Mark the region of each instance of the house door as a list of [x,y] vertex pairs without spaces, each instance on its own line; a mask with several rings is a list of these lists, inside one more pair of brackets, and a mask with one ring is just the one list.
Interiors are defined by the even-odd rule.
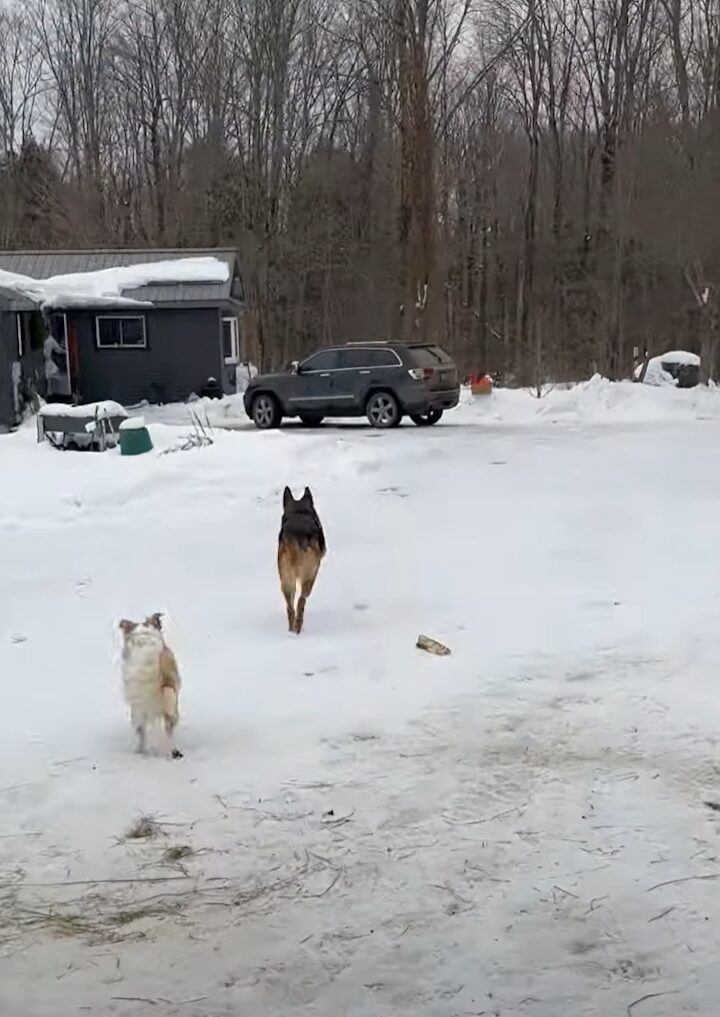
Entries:
[[53,358],[60,373],[54,377],[53,383],[54,395],[69,397],[72,393],[70,362],[70,352],[68,340],[67,319],[65,312],[55,312],[48,316],[50,331],[64,352],[53,354]]
[[0,434],[11,428],[17,423],[17,416],[14,395],[13,369],[15,360],[12,351],[12,344],[8,335],[8,323],[10,319],[10,315],[0,311]]

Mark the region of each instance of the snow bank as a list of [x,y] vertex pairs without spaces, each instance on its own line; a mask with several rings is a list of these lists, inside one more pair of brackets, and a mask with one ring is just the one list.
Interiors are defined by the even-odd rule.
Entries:
[[[659,423],[674,421],[720,418],[720,388],[703,386],[680,390],[674,386],[652,387],[627,381],[612,382],[598,375],[576,385],[548,386],[540,399],[530,389],[495,389],[489,396],[473,397],[469,388],[463,388],[459,408],[446,413],[440,426],[551,425],[591,423],[597,425]],[[186,427],[191,424],[191,411],[213,427],[235,430],[247,428],[254,429],[244,409],[242,392],[218,399],[196,398],[187,402],[155,406],[144,403],[129,412],[140,408],[147,424]],[[40,413],[78,415],[93,412],[96,405],[107,407],[110,415],[126,415],[128,411],[115,402],[107,401],[87,407],[71,407],[55,404],[43,408]],[[358,420],[357,425],[362,428],[365,422]]]
[[149,285],[191,283],[223,283],[229,279],[229,269],[226,263],[212,257],[195,257],[118,267],[91,272],[60,275],[41,280],[0,270],[0,286],[21,293],[44,307],[147,306],[148,302],[135,300],[125,296],[125,292]]
[[468,389],[462,392],[460,409],[446,413],[447,423],[524,424],[590,423],[595,424],[657,423],[664,421],[720,418],[720,390],[715,386],[679,390],[673,386],[659,387],[640,385],[629,381],[613,382],[596,375],[588,381],[565,388],[549,388],[540,400],[528,389],[495,389],[490,396],[473,397]]
[[[459,408],[446,412],[440,426],[547,425],[590,423],[597,425],[657,423],[720,417],[720,389],[714,386],[679,390],[673,386],[661,388],[641,385],[628,381],[612,382],[598,375],[587,381],[572,385],[547,386],[541,399],[530,389],[494,389],[492,394],[474,397],[468,387],[462,389]],[[190,410],[214,427],[231,429],[254,428],[244,410],[242,392],[218,399],[198,398],[188,402],[158,406],[141,405],[148,422],[185,427],[190,421]],[[360,428],[366,426],[362,419],[356,422]],[[332,419],[328,418],[327,426],[332,426]]]

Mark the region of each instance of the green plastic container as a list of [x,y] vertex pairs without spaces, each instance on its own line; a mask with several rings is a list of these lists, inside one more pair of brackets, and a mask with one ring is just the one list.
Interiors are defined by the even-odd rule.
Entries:
[[151,451],[153,446],[148,430],[141,418],[130,418],[120,426],[119,440],[121,455],[139,455]]

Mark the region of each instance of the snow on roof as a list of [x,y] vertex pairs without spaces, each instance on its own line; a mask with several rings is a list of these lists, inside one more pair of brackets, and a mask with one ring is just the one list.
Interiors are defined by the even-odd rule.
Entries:
[[151,285],[224,283],[228,281],[231,271],[226,263],[213,257],[193,257],[143,264],[137,264],[94,271],[55,276],[40,280],[0,269],[0,287],[28,297],[44,308],[148,306],[148,301],[137,300],[124,294],[128,291]]

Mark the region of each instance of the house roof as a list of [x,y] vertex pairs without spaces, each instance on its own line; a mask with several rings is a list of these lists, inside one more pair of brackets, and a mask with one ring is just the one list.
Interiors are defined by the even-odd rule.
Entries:
[[164,270],[159,280],[124,290],[123,294],[135,301],[161,305],[190,303],[194,304],[240,302],[243,298],[235,250],[225,249],[106,249],[108,250],[18,251],[0,251],[0,270],[40,280],[69,275],[83,274],[137,265],[149,265],[196,258],[211,258],[224,263],[228,269],[227,278],[223,281],[188,280],[182,273],[177,281],[172,280]]
[[2,286],[0,286],[0,310],[15,312],[18,311],[29,311],[36,310],[38,305],[27,296]]

